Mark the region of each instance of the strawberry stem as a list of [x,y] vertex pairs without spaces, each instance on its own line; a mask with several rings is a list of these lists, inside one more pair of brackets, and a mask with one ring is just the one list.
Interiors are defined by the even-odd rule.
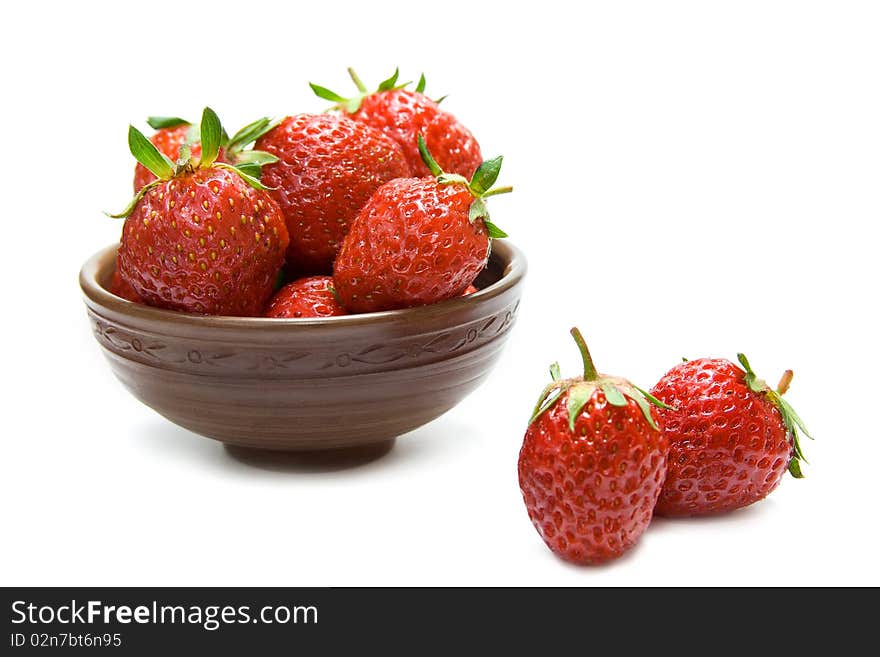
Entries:
[[777,386],[776,392],[780,395],[785,394],[789,388],[793,378],[793,370],[786,370],[781,377],[779,382]]
[[510,193],[514,190],[512,186],[504,186],[491,189],[481,195],[484,198],[496,195]]
[[359,91],[364,94],[369,93],[365,85],[361,80],[353,68],[349,67],[347,70],[352,80],[356,86]]
[[581,333],[577,327],[573,327],[570,332],[575,341],[582,356],[584,371],[583,377],[584,381],[596,381],[599,377],[598,373],[594,365],[587,345]]
[[[428,149],[423,135],[420,132],[417,137],[417,144],[420,155],[423,161],[431,173],[434,177],[439,177],[445,174],[431,154]],[[468,180],[464,179],[464,181],[467,185]]]

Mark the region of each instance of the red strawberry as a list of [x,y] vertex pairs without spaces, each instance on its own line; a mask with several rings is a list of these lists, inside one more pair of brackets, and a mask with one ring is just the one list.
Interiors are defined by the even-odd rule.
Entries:
[[344,241],[334,266],[334,286],[344,306],[351,312],[366,312],[409,307],[428,304],[462,295],[487,263],[490,238],[507,236],[490,222],[484,198],[511,191],[510,187],[490,189],[497,178],[502,160],[501,156],[483,163],[470,181],[460,176],[442,172],[433,160],[419,136],[420,147],[436,178],[397,179],[380,187],[360,212]]
[[143,303],[143,301],[134,289],[126,282],[122,278],[119,271],[118,262],[117,266],[114,270],[108,289],[112,294],[129,301],[137,303]]
[[[180,118],[153,116],[147,119],[147,123],[157,131],[149,140],[158,150],[173,162],[177,162],[181,156],[184,145],[189,148],[189,157],[197,160],[201,154],[201,145],[199,139],[199,128]],[[249,165],[262,164],[268,161],[265,157],[254,151],[245,151],[246,147],[271,128],[269,118],[262,118],[244,127],[231,138],[227,138],[224,133],[217,160],[241,167],[252,176],[255,171],[248,168]],[[141,163],[136,164],[134,182],[134,191],[138,192],[142,187],[156,179],[155,175]]]
[[666,473],[668,442],[652,417],[648,402],[657,403],[652,397],[624,379],[598,374],[580,332],[576,328],[571,331],[583,356],[584,376],[561,381],[558,363],[551,367],[552,382],[542,392],[527,429],[518,462],[519,483],[530,519],[549,548],[562,558],[579,564],[594,564],[618,557],[633,545],[647,528]]
[[259,315],[270,296],[283,262],[288,236],[280,210],[258,180],[228,164],[215,162],[221,142],[222,129],[214,111],[206,108],[201,122],[202,155],[197,165],[191,160],[176,166],[132,126],[129,131],[129,145],[135,157],[156,175],[157,179],[140,190],[122,216],[127,216],[118,255],[119,274],[148,304],[170,309],[218,315]]
[[360,93],[347,99],[323,87],[310,84],[314,92],[320,97],[337,103],[336,107],[356,120],[381,131],[400,145],[414,177],[427,177],[431,173],[422,161],[416,145],[417,135],[423,135],[430,150],[443,170],[468,177],[472,176],[482,161],[481,149],[471,132],[450,113],[441,109],[438,102],[424,95],[425,79],[423,74],[414,92],[404,89],[409,83],[397,85],[398,71],[379,85],[375,92],[370,93],[353,70],[348,70]]
[[798,429],[809,435],[798,416],[782,396],[791,380],[791,372],[787,371],[775,392],[754,374],[745,356],[738,354],[745,371],[726,359],[700,359],[683,362],[672,368],[652,389],[653,395],[673,408],[660,409],[659,414],[670,443],[669,471],[656,510],[658,514],[670,516],[698,515],[725,512],[746,506],[764,498],[778,485],[787,468],[796,478],[802,477],[799,460],[804,460],[799,444]]
[[332,278],[328,276],[315,276],[296,280],[282,287],[271,300],[265,313],[265,317],[286,318],[310,318],[346,315],[347,312],[338,301],[332,286]]
[[277,156],[279,161],[263,167],[263,181],[272,188],[271,193],[283,211],[291,238],[287,258],[299,271],[329,272],[340,245],[357,213],[379,186],[391,179],[409,176],[409,169],[399,147],[391,140],[369,127],[340,116],[299,114],[285,119],[258,140],[257,148]]

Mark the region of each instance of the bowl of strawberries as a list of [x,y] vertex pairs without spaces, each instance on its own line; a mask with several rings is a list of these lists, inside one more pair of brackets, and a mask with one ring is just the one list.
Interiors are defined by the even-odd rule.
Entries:
[[148,122],[157,130],[150,139],[131,126],[128,145],[137,162],[133,201],[115,217],[124,219],[121,241],[94,254],[81,269],[80,281],[95,336],[115,375],[138,399],[181,427],[237,447],[284,451],[311,451],[350,448],[389,442],[450,410],[488,376],[516,319],[526,265],[523,255],[490,219],[486,200],[511,188],[495,186],[502,158],[484,160],[471,133],[424,94],[424,79],[410,92],[393,75],[370,94],[352,71],[359,93],[349,100],[312,84],[317,94],[336,103],[335,112],[256,120],[228,138],[215,112],[206,107],[198,127],[176,118],[154,117]]

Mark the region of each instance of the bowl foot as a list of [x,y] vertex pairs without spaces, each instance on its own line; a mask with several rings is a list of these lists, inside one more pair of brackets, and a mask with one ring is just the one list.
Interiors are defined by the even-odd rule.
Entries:
[[393,448],[396,438],[385,441],[360,446],[316,451],[280,451],[251,448],[228,444],[224,444],[225,452],[233,459],[243,464],[260,469],[282,472],[328,472],[355,468],[365,465],[386,455]]

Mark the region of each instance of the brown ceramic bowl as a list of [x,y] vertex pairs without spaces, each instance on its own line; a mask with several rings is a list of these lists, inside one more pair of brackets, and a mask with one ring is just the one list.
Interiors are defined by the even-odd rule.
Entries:
[[98,252],[84,264],[79,278],[94,333],[116,376],[135,397],[171,421],[194,432],[239,447],[287,451],[309,451],[357,447],[389,441],[428,422],[452,408],[483,381],[498,358],[517,314],[526,264],[523,254],[507,241],[497,241],[488,267],[477,280],[478,292],[462,298],[413,309],[316,319],[279,319],[202,316],[163,310],[125,301],[107,290],[115,265],[115,245]]

